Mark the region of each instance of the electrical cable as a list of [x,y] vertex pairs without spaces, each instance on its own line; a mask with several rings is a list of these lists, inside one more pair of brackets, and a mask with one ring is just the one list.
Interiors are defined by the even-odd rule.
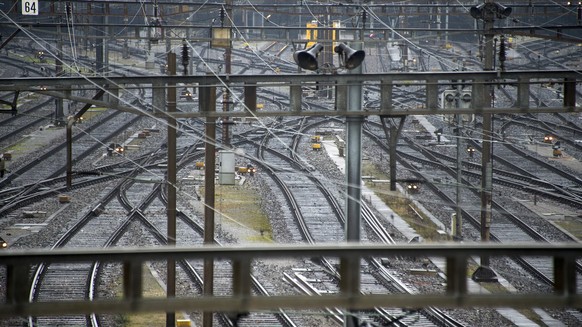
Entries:
[[[210,69],[210,70],[217,78],[218,76],[218,74],[214,71],[212,69],[208,63],[204,61],[204,60],[197,52],[197,54],[204,63],[208,69],[209,67]],[[413,45],[423,50],[424,51],[429,52],[425,49],[423,49],[419,46],[413,43],[414,42],[410,39],[405,39],[408,41]],[[235,96],[236,100],[242,103],[241,99],[236,96],[236,93],[229,89],[228,91]],[[251,110],[245,106],[243,108],[252,114],[252,110]],[[271,129],[269,132],[275,135],[276,130],[275,129]],[[254,54],[262,60],[262,57],[259,56],[259,54],[253,51]],[[166,127],[167,125],[167,124],[165,120],[161,119],[159,121],[163,122]],[[233,28],[237,30],[238,30],[238,27],[233,24]],[[269,129],[271,127],[268,127],[264,124],[261,122],[265,128]],[[224,87],[225,86],[227,85],[221,79],[221,84],[222,82]],[[193,45],[189,42],[188,42],[191,48],[192,47],[194,49]],[[42,46],[40,43],[40,41],[34,41],[38,44]],[[374,14],[379,21],[381,21],[378,17]],[[216,141],[214,140],[211,141],[216,144]],[[75,58],[75,56],[73,53],[72,57]],[[149,118],[153,118],[156,119],[156,118],[152,116]],[[266,65],[270,67],[270,65],[268,65],[265,61]],[[255,118],[257,118],[258,119],[259,118],[255,116]],[[434,52],[432,55],[434,56]],[[279,141],[283,142],[282,140]],[[230,16],[229,19],[231,19]],[[436,55],[435,58],[437,57]]]

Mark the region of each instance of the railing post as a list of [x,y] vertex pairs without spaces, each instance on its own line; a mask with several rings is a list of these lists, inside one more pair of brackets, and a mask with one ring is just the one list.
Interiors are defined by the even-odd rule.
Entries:
[[257,96],[256,94],[257,90],[257,86],[253,84],[248,83],[244,83],[244,103],[248,110],[252,112],[256,111],[257,107]]
[[7,266],[7,278],[6,301],[9,304],[15,304],[17,307],[17,311],[19,311],[18,307],[23,304],[28,303],[28,295],[30,290],[29,279],[28,280],[29,273],[29,269],[28,265],[22,264],[11,264]]
[[347,98],[348,90],[347,85],[336,84],[335,87],[335,108],[338,112],[339,113],[345,113],[347,109],[347,103],[348,99]]
[[429,79],[426,82],[426,97],[425,102],[426,108],[430,110],[434,110],[438,109],[438,84],[437,80]]
[[554,256],[553,260],[554,264],[554,292],[559,295],[563,295],[568,296],[576,294],[576,265],[574,259],[567,257]]
[[467,258],[463,256],[451,256],[446,258],[446,267],[447,283],[446,288],[447,294],[462,298],[464,296],[467,294]]
[[[247,258],[240,258],[233,261],[233,276],[232,280],[233,296],[234,297],[240,300],[238,308],[247,308],[247,303],[251,295],[251,261]],[[248,311],[234,311],[227,314],[235,325],[239,318],[247,315]]]
[[563,98],[563,106],[572,109],[576,106],[576,79],[574,78],[565,78],[564,80],[563,91],[564,89]]
[[530,92],[529,87],[530,80],[527,78],[523,78],[519,77],[518,80],[517,101],[516,105],[520,108],[525,109],[529,108],[529,102]]
[[136,301],[142,298],[142,262],[130,261],[125,261],[123,264],[123,287],[124,291],[123,296],[125,301],[130,301],[132,305],[135,309]]
[[300,114],[302,101],[301,99],[302,95],[302,88],[300,84],[291,84],[290,87],[290,110],[299,114]]
[[392,110],[392,102],[393,86],[393,82],[390,80],[383,80],[381,81],[380,90],[381,94],[380,95],[381,101],[381,105],[380,109],[381,111],[386,110]]

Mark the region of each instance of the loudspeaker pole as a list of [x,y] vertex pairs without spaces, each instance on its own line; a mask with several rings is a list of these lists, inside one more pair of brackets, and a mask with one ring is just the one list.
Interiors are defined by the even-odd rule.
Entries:
[[[356,243],[360,241],[361,217],[361,164],[362,154],[361,150],[362,140],[362,126],[363,118],[358,116],[346,116],[347,139],[346,164],[346,186],[347,190],[346,207],[346,221],[345,232],[346,242]],[[341,275],[340,288],[343,293],[352,294],[357,294],[361,291],[357,288],[360,284],[360,264],[359,260],[352,258],[342,258],[340,263]],[[357,111],[362,109],[362,87],[361,82],[351,81],[348,86],[348,111]],[[349,327],[357,326],[349,314],[345,320],[344,326]],[[361,74],[362,70],[360,66],[351,71],[355,74]],[[358,43],[356,48],[361,49],[362,44]],[[351,307],[346,309],[350,311]]]
[[[346,116],[347,139],[346,160],[346,221],[345,232],[346,242],[359,243],[361,239],[360,235],[361,225],[361,181],[362,175],[361,170],[362,150],[362,128],[363,118],[356,116]],[[340,289],[343,294],[350,295],[355,295],[360,293],[360,270],[361,264],[359,259],[351,258],[341,258],[340,263],[341,278],[340,283]],[[350,81],[348,85],[348,104],[347,111],[357,111],[362,110],[362,82]],[[344,326],[349,327],[354,327],[358,326],[358,319],[350,313],[353,308],[346,308],[348,313],[345,317],[344,322]],[[360,41],[354,44],[354,50],[361,50],[363,46],[363,39],[364,29],[360,31]],[[349,71],[353,74],[362,74],[362,65],[357,66]],[[344,52],[344,64],[348,61]]]

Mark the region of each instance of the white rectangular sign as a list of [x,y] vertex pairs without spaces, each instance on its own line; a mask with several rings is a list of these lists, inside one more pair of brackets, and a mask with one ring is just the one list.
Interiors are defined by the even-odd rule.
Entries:
[[22,0],[22,15],[38,15],[38,0]]

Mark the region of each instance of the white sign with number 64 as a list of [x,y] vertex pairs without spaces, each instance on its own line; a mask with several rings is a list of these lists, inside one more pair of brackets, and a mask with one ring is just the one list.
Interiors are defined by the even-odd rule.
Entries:
[[22,0],[22,15],[38,15],[38,0]]

